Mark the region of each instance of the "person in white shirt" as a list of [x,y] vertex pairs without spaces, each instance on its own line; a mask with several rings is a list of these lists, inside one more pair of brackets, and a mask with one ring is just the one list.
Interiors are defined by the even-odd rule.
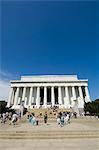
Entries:
[[12,116],[12,122],[15,127],[15,125],[18,119],[18,116],[15,112]]
[[64,124],[68,124],[69,118],[69,114],[67,114],[64,118]]
[[6,121],[6,113],[3,113],[2,116],[2,123],[5,123]]

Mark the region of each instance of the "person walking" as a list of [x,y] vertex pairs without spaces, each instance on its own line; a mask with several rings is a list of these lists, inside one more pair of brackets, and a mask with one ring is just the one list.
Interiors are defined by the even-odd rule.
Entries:
[[18,119],[18,116],[15,112],[12,116],[12,122],[14,126],[15,126]]
[[48,118],[47,112],[45,112],[44,117],[44,123],[47,124]]
[[5,125],[6,119],[6,113],[3,113],[2,116],[2,123],[4,123]]
[[60,125],[61,121],[60,122],[61,117],[59,113],[58,113],[56,117],[57,121],[57,124]]
[[36,116],[36,125],[38,125],[39,121],[39,116]]
[[62,114],[60,121],[60,126],[63,127],[64,125],[64,115]]

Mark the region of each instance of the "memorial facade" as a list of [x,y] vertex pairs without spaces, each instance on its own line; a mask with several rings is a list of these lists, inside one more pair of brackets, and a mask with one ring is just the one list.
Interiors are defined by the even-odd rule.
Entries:
[[88,80],[86,79],[82,80],[77,78],[77,75],[39,75],[37,76],[22,76],[20,80],[15,80],[11,81],[11,85],[7,107],[11,107],[14,109],[19,109],[21,105],[24,105],[24,107],[32,109],[33,108],[47,108],[52,106],[57,106],[60,108],[71,108],[75,107],[75,105],[79,108],[84,108],[84,102],[91,102],[88,87]]

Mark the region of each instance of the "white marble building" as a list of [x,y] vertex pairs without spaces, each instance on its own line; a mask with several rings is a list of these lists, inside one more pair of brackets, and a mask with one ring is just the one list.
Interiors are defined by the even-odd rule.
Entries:
[[41,108],[39,107],[46,108],[52,106],[59,106],[59,108],[69,108],[77,106],[77,108],[83,108],[84,106],[84,101],[87,102],[91,101],[88,89],[88,80],[86,79],[82,80],[77,78],[77,75],[39,75],[37,76],[23,76],[22,75],[21,80],[15,80],[11,81],[11,87],[8,100],[7,107],[11,107],[12,105],[12,108],[17,109],[22,105],[27,108]]

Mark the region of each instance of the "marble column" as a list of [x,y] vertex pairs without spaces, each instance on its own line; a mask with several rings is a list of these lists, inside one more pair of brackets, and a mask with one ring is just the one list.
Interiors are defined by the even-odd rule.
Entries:
[[11,106],[12,96],[13,92],[13,88],[11,86],[9,96],[8,100],[7,107],[10,107]]
[[80,96],[83,100],[83,95],[81,86],[79,86],[79,98]]
[[76,87],[72,86],[72,92],[71,103],[71,107],[74,107],[76,98],[76,93],[75,88]]
[[26,89],[26,87],[23,88],[22,100],[23,101],[25,101]]
[[39,108],[40,106],[40,87],[37,87],[37,92],[36,103],[36,107]]
[[19,87],[17,87],[15,95],[14,104],[14,106],[16,106],[18,101],[19,91]]
[[51,90],[51,98],[52,108],[55,104],[55,98],[54,91],[54,87],[52,85]]
[[69,87],[65,86],[65,91],[64,104],[65,109],[66,108],[70,108],[69,93],[68,88]]
[[47,87],[45,85],[44,90],[44,104],[43,104],[46,109],[47,107]]
[[88,87],[86,85],[85,90],[85,94],[86,94],[85,98],[85,102],[90,102],[91,100],[90,99],[89,90],[88,92]]
[[34,97],[32,97],[32,103],[34,106]]
[[58,98],[59,106],[61,109],[62,102],[62,98],[61,87],[58,87]]
[[24,106],[27,107],[27,97],[25,97],[24,102]]
[[20,105],[21,105],[21,97],[18,97],[18,101],[17,104]]
[[84,100],[82,90],[81,86],[79,86],[79,91],[78,104],[78,108],[84,108]]
[[30,88],[29,101],[29,106],[31,106],[32,102],[32,97],[33,91],[33,87]]
[[72,86],[72,94],[74,99],[76,99],[76,95],[75,88],[76,87]]

